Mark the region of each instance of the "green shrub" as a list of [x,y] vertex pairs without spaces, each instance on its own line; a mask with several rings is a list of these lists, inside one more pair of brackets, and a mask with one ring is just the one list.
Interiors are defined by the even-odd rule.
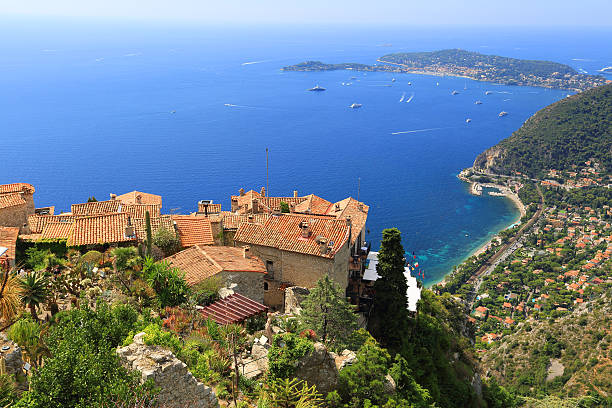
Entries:
[[279,379],[285,379],[289,378],[294,374],[297,362],[301,358],[314,350],[313,343],[306,339],[292,333],[288,333],[283,335],[276,335],[270,348],[268,356],[269,366],[268,378],[273,381]]

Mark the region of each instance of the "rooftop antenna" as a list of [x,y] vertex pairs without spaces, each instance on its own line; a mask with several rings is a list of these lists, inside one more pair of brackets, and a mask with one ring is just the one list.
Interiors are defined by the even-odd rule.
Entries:
[[360,180],[361,180],[359,176],[358,178],[358,188],[357,201],[359,201],[360,193]]
[[266,150],[266,196],[269,197],[270,197],[269,186],[268,184],[269,180],[269,168],[268,151],[269,151],[267,147]]

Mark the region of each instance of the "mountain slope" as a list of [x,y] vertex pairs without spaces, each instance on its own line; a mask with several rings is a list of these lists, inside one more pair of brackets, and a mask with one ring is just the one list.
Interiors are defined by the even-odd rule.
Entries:
[[473,165],[476,170],[501,174],[511,174],[516,171],[535,177],[547,169],[568,170],[574,165],[580,165],[591,158],[601,163],[609,174],[612,169],[612,84],[602,86],[591,89],[557,102],[539,111],[525,122],[518,130],[495,146],[488,149],[477,157]]

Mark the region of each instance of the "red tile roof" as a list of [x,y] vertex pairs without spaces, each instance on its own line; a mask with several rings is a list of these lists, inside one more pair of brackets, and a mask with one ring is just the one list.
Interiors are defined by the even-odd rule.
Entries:
[[[170,215],[161,215],[157,217],[151,217],[150,220],[152,233],[153,237],[159,229],[165,229],[172,232],[176,232],[172,219]],[[146,238],[146,218],[131,218],[130,220],[135,229],[137,236],[140,241],[144,241]]]
[[145,218],[148,210],[150,217],[156,217],[160,215],[161,207],[159,204],[122,204],[118,211],[125,212],[131,214],[135,218]]
[[[333,258],[340,248],[347,243],[349,229],[344,220],[331,219],[326,217],[290,214],[269,217],[263,225],[251,223],[241,223],[233,240],[240,242],[276,248],[285,251],[295,252],[328,258]],[[300,224],[303,222],[308,223],[311,232],[308,238],[302,238]],[[331,248],[324,253],[321,252],[318,237],[324,237]]]
[[205,307],[200,311],[204,317],[209,318],[222,325],[234,323],[239,323],[251,317],[267,312],[267,307],[244,296],[237,293],[234,293]]
[[307,195],[309,196],[302,197],[303,201],[302,201],[293,208],[295,212],[315,214],[323,215],[328,213],[327,212],[332,205],[332,203],[320,197],[313,194]]
[[95,215],[111,213],[115,213],[119,212],[121,202],[117,200],[110,200],[106,201],[89,202],[80,204],[72,204],[71,209],[73,215]]
[[259,258],[252,256],[245,258],[243,248],[220,246],[201,246],[195,245],[164,259],[172,265],[178,268],[185,273],[185,279],[190,286],[197,284],[204,280],[224,271],[229,272],[243,272],[266,273],[266,267]]
[[339,219],[346,219],[350,217],[352,225],[351,230],[351,244],[353,244],[363,229],[366,223],[369,210],[370,207],[350,197],[336,203],[328,209],[328,214],[333,215]]
[[5,247],[9,249],[2,258],[7,258],[10,260],[15,260],[16,243],[19,233],[19,227],[4,227],[0,226],[0,247]]
[[73,223],[76,217],[71,215],[29,215],[28,218],[28,222],[30,229],[31,233],[41,233],[47,223],[52,222],[59,222],[71,224]]
[[112,214],[107,214],[84,217],[77,217],[75,220],[73,233],[68,242],[68,246],[92,245],[136,241],[136,234],[130,236],[126,236],[126,227],[128,227],[128,219],[130,215],[126,213],[116,213]]
[[162,207],[162,197],[158,195],[136,191],[132,191],[118,196],[117,195],[115,199],[125,204],[152,204],[159,205],[159,207]]
[[202,213],[213,214],[217,214],[221,213],[221,205],[220,203],[214,204],[209,204],[205,205],[205,204],[199,202],[198,205],[198,212]]
[[72,233],[74,223],[58,222],[48,222],[44,227],[41,234],[40,239],[68,239]]
[[214,245],[211,223],[208,218],[200,216],[182,215],[172,215],[172,220],[176,223],[176,227],[183,247],[189,247],[195,245]]
[[0,209],[21,205],[27,204],[21,193],[7,193],[9,194],[0,195]]
[[[221,214],[223,221],[223,229],[237,229],[242,222],[248,222],[250,215],[244,214],[236,214],[222,210]],[[262,214],[252,214],[252,222],[258,224],[263,224],[271,215],[266,213]]]
[[8,184],[0,185],[0,195],[10,193],[17,193],[26,192],[32,194],[35,192],[35,188],[31,184],[25,183],[14,183]]

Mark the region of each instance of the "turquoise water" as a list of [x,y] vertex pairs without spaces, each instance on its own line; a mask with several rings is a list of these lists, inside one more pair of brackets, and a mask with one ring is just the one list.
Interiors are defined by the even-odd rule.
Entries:
[[[270,194],[290,195],[295,189],[304,194],[314,193],[333,201],[356,195],[361,178],[360,199],[370,205],[367,237],[377,248],[383,228],[395,226],[401,229],[406,250],[417,254],[429,282],[436,281],[499,230],[513,223],[519,214],[510,201],[492,196],[473,197],[455,175],[463,168],[470,166],[477,154],[507,136],[537,110],[567,95],[565,91],[500,86],[456,78],[341,71],[316,73],[280,72],[282,66],[312,59],[330,62],[375,62],[376,57],[389,52],[457,47],[518,57],[551,59],[589,70],[612,64],[612,58],[601,33],[538,33],[486,30],[325,27],[177,27],[116,23],[26,21],[1,23],[0,35],[13,40],[0,43],[0,113],[2,120],[0,182],[27,181],[36,185],[35,203],[68,211],[70,203],[85,201],[90,194],[102,199],[135,189],[162,194],[165,211],[195,212],[197,200],[212,199],[229,209],[229,196],[242,187],[258,189],[265,184],[265,148],[270,148]],[[307,92],[315,83],[328,89],[324,93]],[[361,109],[348,109],[351,102],[364,104]],[[502,109],[511,113],[502,119],[497,116]],[[404,94],[411,102],[398,102]]]

